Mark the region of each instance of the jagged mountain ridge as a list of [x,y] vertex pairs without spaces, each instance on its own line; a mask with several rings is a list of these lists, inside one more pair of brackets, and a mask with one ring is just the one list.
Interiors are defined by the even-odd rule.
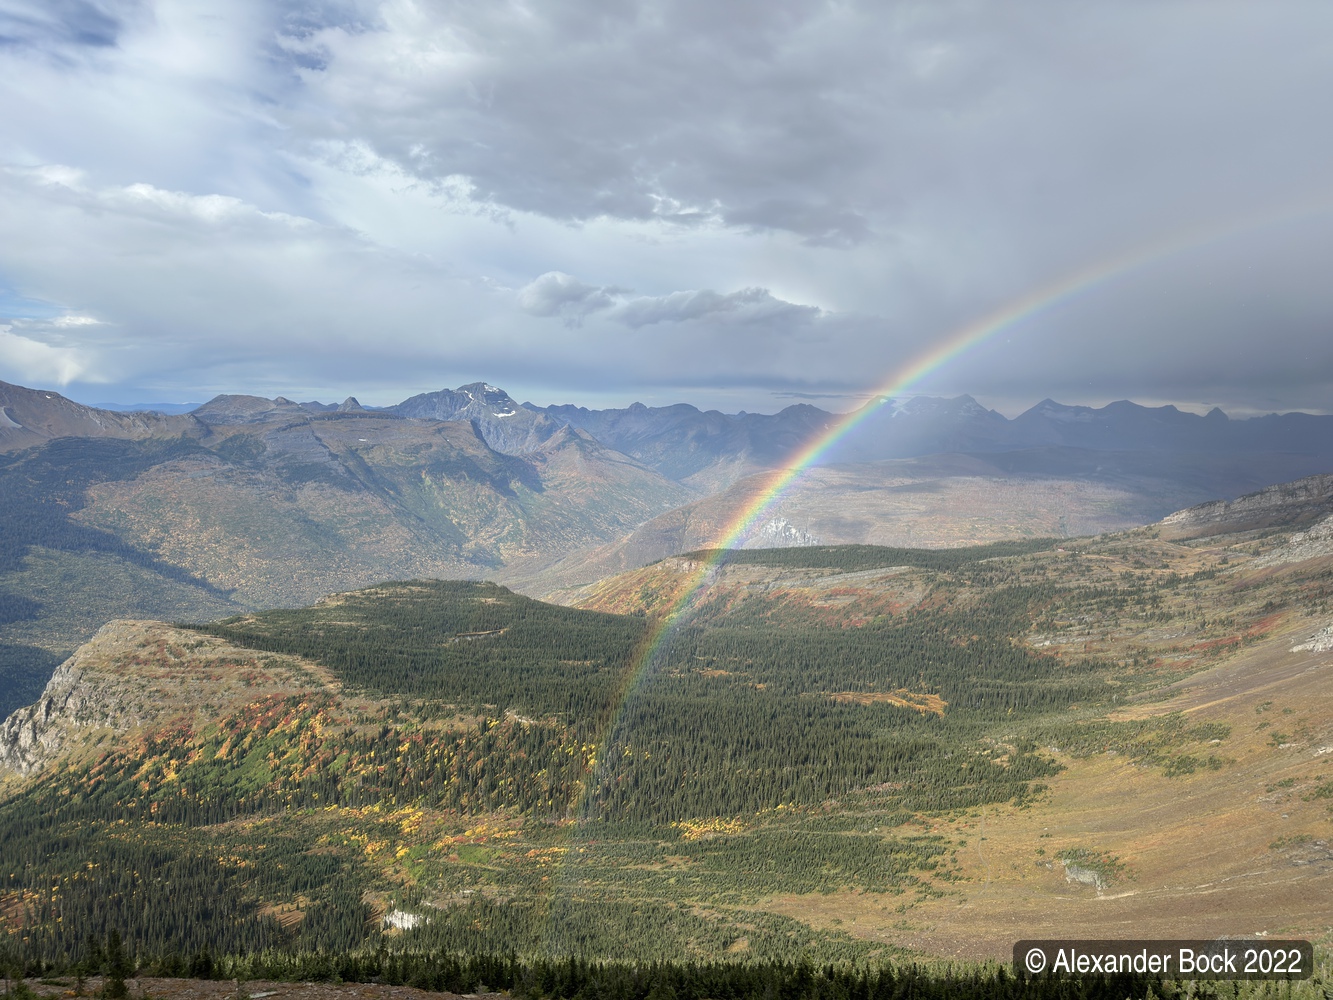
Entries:
[[553,418],[577,426],[616,449],[634,457],[675,480],[712,490],[720,488],[751,472],[782,465],[792,454],[833,425],[839,416],[806,404],[790,406],[775,414],[724,414],[715,410],[701,411],[687,403],[655,408],[636,403],[625,409],[591,410],[570,405],[542,407],[541,411]]
[[[949,399],[926,397],[870,402],[853,430],[819,457],[816,464],[861,463],[948,453],[982,454],[1056,448],[1101,452],[1143,452],[1157,454],[1288,454],[1333,461],[1333,416],[1292,413],[1232,420],[1218,408],[1203,417],[1171,406],[1149,407],[1123,400],[1098,408],[1065,405],[1046,399],[1011,420],[965,395]],[[592,410],[568,405],[537,408],[545,413],[583,428],[598,439],[677,480],[707,479],[710,464],[733,463],[734,474],[714,486],[728,485],[750,472],[782,465],[819,434],[829,429],[843,417],[803,403],[770,415],[701,411],[687,404],[653,408],[637,404],[624,409]]]
[[[70,517],[183,568],[249,607],[309,600],[319,592],[391,576],[488,574],[548,593],[702,544],[746,503],[756,474],[781,466],[842,418],[804,403],[772,414],[725,414],[682,405],[601,410],[519,403],[501,388],[481,382],[412,397],[390,408],[365,408],[352,396],[339,405],[224,394],[182,416],[96,410],[52,393],[0,384],[0,454],[58,440],[179,441],[188,451],[126,475],[100,473],[76,499]],[[1086,533],[1145,523],[1174,509],[1333,469],[1333,417],[1293,414],[1232,421],[1216,409],[1206,416],[1122,402],[1095,409],[1043,401],[1013,420],[961,396],[877,401],[856,418],[857,428],[820,456],[821,473],[806,478],[771,517],[784,519],[785,531],[760,529],[755,544],[789,544],[792,539],[948,546],[1021,535]],[[151,607],[112,609],[112,614],[143,616]],[[176,615],[184,597],[173,583]]]
[[470,422],[487,445],[502,453],[512,455],[530,454],[541,450],[568,422],[556,420],[529,406],[515,402],[505,391],[485,383],[474,383],[455,390],[444,390],[412,397],[390,408],[390,412],[409,418]]
[[[628,407],[597,410],[570,404],[541,406],[517,402],[501,388],[481,382],[414,396],[391,407],[365,408],[352,396],[339,405],[232,395],[219,396],[186,415],[202,423],[235,425],[302,413],[363,412],[417,419],[471,422],[490,447],[506,455],[536,452],[563,425],[569,426],[677,481],[713,491],[757,470],[779,466],[844,417],[808,404],[796,404],[773,414],[707,412],[685,403],[653,408],[637,402]],[[1288,454],[1333,459],[1333,416],[1287,413],[1231,420],[1219,407],[1202,416],[1170,406],[1147,407],[1123,399],[1099,408],[1062,404],[1046,398],[1012,420],[963,394],[950,399],[924,396],[872,401],[854,418],[857,427],[818,459],[818,464],[877,461],[947,453],[991,453],[1043,448],[1062,448],[1104,452]],[[173,423],[160,414],[118,413],[79,406],[55,394],[0,385],[0,450],[13,449],[14,424],[43,397],[56,402],[66,415],[63,421],[36,421],[28,428],[47,437],[90,432],[112,435],[191,432],[190,421]]]

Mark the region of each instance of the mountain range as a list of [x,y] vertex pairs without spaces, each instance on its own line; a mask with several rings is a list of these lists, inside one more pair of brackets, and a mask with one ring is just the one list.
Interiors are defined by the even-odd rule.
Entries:
[[[773,414],[705,412],[687,403],[652,408],[637,402],[628,407],[597,410],[567,404],[543,406],[516,401],[502,389],[482,382],[418,395],[392,406],[365,408],[352,396],[340,404],[222,395],[184,415],[212,425],[262,422],[281,414],[369,413],[417,419],[472,422],[487,445],[501,454],[520,455],[536,451],[563,426],[572,427],[676,481],[709,493],[749,472],[782,466],[814,438],[846,417],[808,404],[793,405]],[[947,453],[991,453],[1054,449],[1161,454],[1280,454],[1326,460],[1333,458],[1333,416],[1294,412],[1232,420],[1219,407],[1202,416],[1170,406],[1148,407],[1122,400],[1098,408],[1066,405],[1047,398],[1011,420],[963,394],[955,398],[923,397],[873,400],[851,418],[857,428],[818,458],[818,464],[860,463]],[[4,385],[6,414],[0,414],[0,449],[11,450],[11,441],[35,442],[40,436],[149,434],[182,426],[155,412],[114,412],[79,406],[56,394]],[[13,433],[26,413],[36,437]],[[41,413],[43,399],[62,415],[56,420]]]
[[[108,410],[81,405],[53,392],[0,383],[0,655],[0,677],[11,694],[0,710],[28,701],[56,663],[113,617],[198,620],[249,609],[301,605],[325,594],[395,578],[489,578],[536,596],[559,595],[671,554],[709,544],[764,492],[768,477],[844,417],[803,403],[769,414],[705,412],[687,404],[602,410],[521,403],[486,382],[418,395],[389,408],[224,394],[184,414]],[[1005,538],[1090,534],[1141,525],[1192,504],[1235,496],[1333,468],[1333,417],[1288,414],[1241,420],[1123,402],[1096,409],[1044,401],[1013,420],[962,397],[877,400],[757,522],[749,546],[861,543],[927,546],[973,545]]]

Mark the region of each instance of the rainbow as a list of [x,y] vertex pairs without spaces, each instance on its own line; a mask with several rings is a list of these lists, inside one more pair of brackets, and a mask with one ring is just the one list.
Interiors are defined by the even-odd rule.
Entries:
[[[1056,281],[1026,293],[957,330],[895,369],[862,407],[841,416],[791,456],[786,466],[768,473],[755,491],[706,548],[708,555],[694,565],[678,595],[653,622],[635,654],[614,700],[616,708],[596,742],[595,761],[571,810],[572,836],[577,837],[587,808],[589,792],[596,786],[596,771],[622,717],[625,704],[642,681],[666,639],[710,581],[730,550],[743,544],[770,508],[824,455],[894,397],[909,391],[916,383],[989,338],[1096,287],[1151,264],[1262,227],[1333,210],[1333,202],[1324,201],[1317,205],[1302,204],[1190,231],[1167,241],[1153,243],[1068,273]],[[565,876],[564,863],[557,868],[554,893]]]
[[[955,331],[899,367],[871,394],[867,404],[838,418],[791,456],[784,467],[766,474],[756,491],[706,547],[708,555],[693,567],[682,590],[654,622],[636,654],[606,733],[598,742],[599,748],[614,731],[626,699],[630,696],[671,631],[713,577],[713,573],[731,549],[741,546],[763,517],[827,452],[887,403],[961,355],[995,335],[1094,288],[1153,263],[1264,226],[1312,214],[1309,204],[1190,231],[1171,240],[1157,242],[1068,273],[1053,283],[1034,289]],[[1326,212],[1332,206],[1326,203],[1318,207]],[[582,812],[582,794],[575,815]]]

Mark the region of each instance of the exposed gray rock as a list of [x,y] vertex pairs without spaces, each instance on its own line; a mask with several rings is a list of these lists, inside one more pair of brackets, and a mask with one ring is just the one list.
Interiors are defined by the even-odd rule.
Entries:
[[479,438],[498,453],[514,456],[531,454],[542,449],[552,437],[562,430],[566,423],[515,401],[503,390],[485,383],[474,383],[455,390],[442,390],[413,397],[391,408],[397,415],[411,418],[471,422]]
[[1071,884],[1080,884],[1093,886],[1100,895],[1105,886],[1103,876],[1094,870],[1080,866],[1068,861],[1064,861],[1065,877],[1067,882]]
[[[1329,517],[1318,523],[1307,531],[1293,535],[1287,545],[1255,561],[1256,565],[1262,566],[1279,565],[1326,556],[1333,555],[1333,517]],[[1333,644],[1320,649],[1333,648]]]
[[1323,628],[1308,641],[1291,647],[1291,652],[1309,651],[1314,652],[1325,652],[1333,649],[1333,624]]
[[0,726],[0,768],[8,768],[26,776],[39,770],[65,746],[78,729],[107,728],[124,731],[140,724],[152,709],[114,678],[89,667],[90,661],[99,656],[108,644],[119,643],[125,634],[136,628],[134,623],[114,621],[105,626],[86,644],[57,668],[37,702],[14,712]]
[[1165,537],[1197,537],[1273,527],[1298,527],[1310,525],[1333,514],[1333,475],[1317,475],[1270,487],[1227,501],[1214,501],[1175,512],[1162,519],[1159,524]]
[[794,547],[820,545],[819,538],[797,527],[782,517],[776,517],[764,523],[746,542],[744,547],[750,549],[763,548]]

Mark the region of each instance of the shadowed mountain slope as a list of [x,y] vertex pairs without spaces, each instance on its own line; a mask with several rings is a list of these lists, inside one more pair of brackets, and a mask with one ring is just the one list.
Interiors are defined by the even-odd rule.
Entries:
[[35,390],[0,381],[0,453],[11,452],[34,446],[56,438],[69,437],[141,440],[157,437],[204,437],[209,431],[192,414],[166,415],[154,412],[117,412],[102,410],[76,403],[54,392]]

